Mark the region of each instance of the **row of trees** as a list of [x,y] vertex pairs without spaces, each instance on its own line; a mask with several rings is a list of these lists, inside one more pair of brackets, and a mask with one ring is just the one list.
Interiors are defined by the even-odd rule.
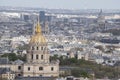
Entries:
[[120,69],[116,67],[106,66],[104,64],[104,66],[100,64],[98,64],[94,62],[90,61],[86,61],[83,59],[79,59],[79,60],[75,58],[68,58],[63,56],[59,57],[56,55],[50,58],[53,60],[59,59],[60,61],[60,66],[68,66],[69,64],[69,67],[78,67],[76,68],[71,69],[71,75],[75,76],[76,77],[80,77],[81,76],[86,77],[90,77],[92,73],[93,74],[94,73],[96,78],[104,78],[102,77],[114,78],[119,77],[120,73]]
[[11,61],[14,61],[19,59],[23,61],[26,61],[26,56],[17,55],[14,53],[7,53],[0,56],[3,57],[9,57],[7,58]]

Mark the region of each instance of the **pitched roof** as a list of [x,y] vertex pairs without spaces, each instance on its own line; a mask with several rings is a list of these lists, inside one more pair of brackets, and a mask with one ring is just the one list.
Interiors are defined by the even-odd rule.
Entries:
[[0,58],[0,64],[8,64],[8,59],[6,58]]
[[14,61],[14,64],[19,64],[17,65],[22,64],[25,63],[23,61],[18,59],[19,60]]
[[0,74],[6,74],[7,72],[11,72],[10,69],[11,68],[0,68]]

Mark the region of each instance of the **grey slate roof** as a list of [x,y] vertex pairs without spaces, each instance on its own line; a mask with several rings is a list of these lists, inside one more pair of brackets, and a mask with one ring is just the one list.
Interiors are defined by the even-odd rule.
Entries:
[[8,68],[0,68],[0,74],[4,74],[11,71],[10,70],[9,68]]
[[23,61],[18,59],[19,60],[14,61],[14,64],[19,64],[17,65],[22,64],[25,63]]
[[8,64],[8,59],[6,58],[0,58],[0,64]]

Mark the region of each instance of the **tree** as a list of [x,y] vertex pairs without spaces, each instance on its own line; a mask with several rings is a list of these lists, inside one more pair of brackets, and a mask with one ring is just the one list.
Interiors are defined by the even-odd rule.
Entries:
[[0,56],[2,57],[9,57],[7,58],[11,61],[14,61],[18,59],[23,60],[21,61],[26,61],[26,56],[23,56],[23,57],[19,55],[18,57],[15,53],[7,53],[2,55]]
[[55,56],[50,56],[50,60],[57,60],[58,59],[58,55],[53,55]]
[[8,54],[4,54],[0,57],[8,57],[10,61],[14,61],[18,59],[15,53],[6,53]]
[[72,75],[76,77],[82,77],[87,78],[85,77],[89,78],[90,74],[88,74],[88,72],[84,70],[78,69],[73,69],[71,72]]
[[78,67],[78,69],[73,69],[71,70],[71,74],[76,77],[90,77],[91,73],[90,75],[91,72],[94,73],[96,78],[105,78],[103,77],[113,78],[117,77],[120,73],[119,74],[120,70],[120,69],[117,69],[116,71],[115,67],[107,66],[104,65],[104,66],[100,64],[94,63],[96,62],[88,61],[87,61],[83,59],[79,59],[79,60],[75,58],[66,58],[58,57],[58,58],[60,61],[60,65],[63,66],[68,66],[69,64],[69,67]]

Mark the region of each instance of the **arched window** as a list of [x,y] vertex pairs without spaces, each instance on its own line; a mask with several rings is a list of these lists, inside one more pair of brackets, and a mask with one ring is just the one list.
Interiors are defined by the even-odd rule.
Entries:
[[21,66],[18,66],[18,70],[21,70]]
[[39,59],[39,55],[36,55],[36,59]]
[[51,71],[55,70],[54,69],[54,67],[51,67]]
[[39,50],[39,47],[37,47],[37,50]]
[[28,67],[28,71],[30,71],[30,67]]
[[41,55],[41,59],[43,59],[43,55]]

